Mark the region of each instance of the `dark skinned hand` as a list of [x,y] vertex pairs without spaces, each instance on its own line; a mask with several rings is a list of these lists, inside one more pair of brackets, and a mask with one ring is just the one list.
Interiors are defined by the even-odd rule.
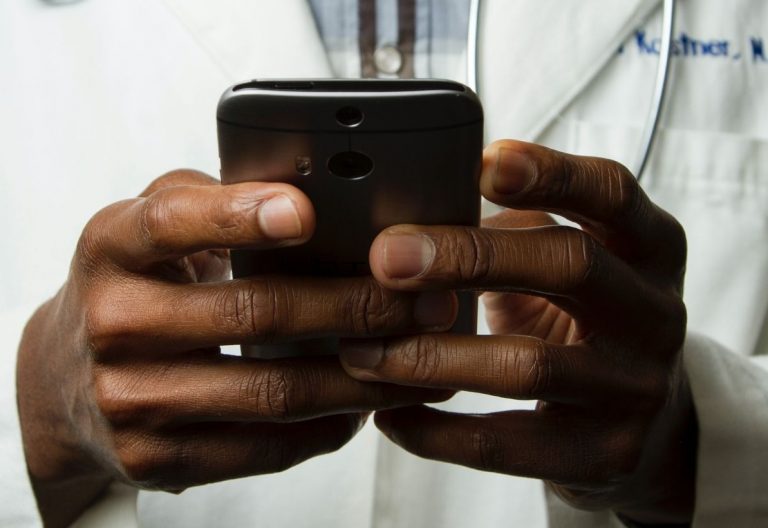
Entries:
[[[356,379],[421,387],[471,391],[522,400],[538,400],[537,410],[468,415],[439,411],[422,405],[376,413],[376,425],[393,441],[416,455],[489,471],[542,479],[563,499],[579,509],[612,509],[633,521],[652,524],[690,522],[693,510],[697,427],[681,353],[686,327],[686,311],[681,297],[686,256],[685,234],[677,221],[650,201],[625,167],[609,160],[570,156],[530,144],[502,140],[486,149],[480,187],[486,199],[508,208],[481,228],[400,226],[388,229],[375,240],[369,256],[375,279],[388,288],[400,291],[482,290],[492,336],[427,335],[346,342],[341,355],[345,367]],[[581,225],[581,229],[555,225],[547,213],[555,213]]]
[[55,297],[40,308],[28,324],[19,351],[17,377],[20,418],[28,469],[44,522],[48,526],[68,526],[114,479],[142,488],[175,491],[205,483],[284,470],[311,457],[338,449],[354,436],[372,410],[446,399],[451,392],[361,382],[348,377],[336,357],[268,361],[220,355],[219,345],[268,342],[333,335],[360,337],[446,330],[453,323],[453,294],[440,292],[424,294],[386,290],[371,278],[339,279],[303,279],[278,276],[229,281],[228,248],[262,248],[304,243],[314,231],[314,212],[305,194],[284,184],[248,183],[226,186],[200,173],[179,170],[155,181],[139,198],[115,203],[96,214],[82,233],[67,281]]

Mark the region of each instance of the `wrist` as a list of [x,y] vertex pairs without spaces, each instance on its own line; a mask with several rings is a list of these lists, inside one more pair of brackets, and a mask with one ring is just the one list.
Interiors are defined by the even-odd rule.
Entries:
[[43,523],[46,528],[63,528],[69,526],[79,518],[87,508],[99,499],[105,492],[112,481],[109,477],[86,476],[88,477],[74,477],[70,479],[44,482],[30,477],[38,508]]
[[[51,312],[55,311],[57,299],[53,299],[44,305],[35,313],[26,326],[18,352],[17,367],[17,407],[27,470],[41,516],[45,526],[68,526],[104,491],[112,479],[108,473],[83,446],[70,415],[78,411],[71,404],[74,400],[63,392],[61,385],[51,373],[66,372],[66,365],[56,365],[56,356],[49,353],[51,349],[63,346],[50,317]],[[48,339],[58,335],[58,339]]]
[[680,413],[672,434],[654,445],[647,448],[661,454],[655,461],[656,470],[650,479],[644,482],[641,493],[639,487],[636,496],[649,497],[643,503],[617,509],[616,514],[623,523],[631,527],[662,526],[690,526],[694,515],[699,430],[697,417],[686,377],[684,379],[678,395]]
[[662,526],[666,528],[689,528],[692,524],[688,522],[684,523],[671,524],[669,523],[659,524],[647,524],[639,523],[628,518],[620,514],[616,514],[617,517],[622,524],[628,528],[649,528],[660,527]]

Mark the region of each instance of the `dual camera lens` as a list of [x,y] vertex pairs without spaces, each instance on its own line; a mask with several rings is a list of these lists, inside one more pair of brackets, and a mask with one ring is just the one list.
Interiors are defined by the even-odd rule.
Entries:
[[[333,155],[328,161],[328,169],[330,173],[336,176],[347,179],[356,179],[364,177],[371,173],[373,169],[373,160],[363,153],[352,151],[348,151]],[[349,128],[353,128],[361,124],[364,118],[364,114],[359,108],[351,106],[346,106],[338,110],[336,114],[336,121],[342,126]]]
[[[334,154],[328,159],[327,168],[332,175],[342,178],[351,180],[363,178],[371,173],[374,167],[373,159],[362,153],[351,150]],[[336,111],[336,120],[339,125],[349,128],[353,128],[361,124],[365,116],[359,108],[347,106]],[[306,156],[297,156],[296,161],[296,169],[298,173],[308,177],[312,172],[312,163],[310,158]]]
[[366,176],[372,172],[373,168],[373,160],[366,155],[359,152],[351,151],[334,154],[328,161],[328,171],[335,176],[347,179],[358,179]]
[[339,124],[345,127],[349,127],[350,128],[358,126],[363,121],[364,117],[363,112],[358,108],[351,106],[346,106],[338,110],[336,114],[336,119]]

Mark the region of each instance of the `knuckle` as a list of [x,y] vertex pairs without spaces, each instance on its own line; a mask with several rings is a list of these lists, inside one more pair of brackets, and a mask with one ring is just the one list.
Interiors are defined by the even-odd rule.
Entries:
[[239,190],[227,189],[229,193],[225,198],[216,200],[211,220],[226,243],[229,236],[233,241],[241,238],[240,233],[246,233],[255,234],[257,222],[255,220],[258,209],[264,202],[263,198],[254,199],[253,194]]
[[164,481],[162,467],[167,457],[162,455],[163,447],[160,442],[150,439],[148,435],[136,433],[120,435],[116,442],[116,456],[123,473],[130,481],[146,489],[161,489]]
[[143,197],[148,196],[160,190],[183,185],[212,185],[219,184],[218,180],[202,172],[191,169],[175,169],[164,174],[156,178],[152,181],[141,195]]
[[96,272],[102,264],[104,251],[104,246],[105,236],[111,232],[114,224],[114,218],[125,205],[127,201],[112,204],[98,211],[87,223],[83,229],[76,245],[75,259],[79,266],[80,270],[88,274]]
[[359,428],[359,419],[354,415],[337,415],[326,420],[332,419],[332,421],[324,423],[317,432],[317,441],[312,444],[306,443],[299,445],[284,442],[279,438],[273,437],[262,443],[254,454],[266,471],[272,473],[278,473],[289,469],[314,456],[332,453],[338,450],[348,443],[351,438],[355,436]]
[[671,239],[677,242],[676,248],[683,258],[687,255],[687,236],[684,228],[678,220],[671,215],[668,215],[670,225]]
[[456,271],[460,280],[471,282],[480,282],[488,278],[493,268],[493,257],[496,252],[494,246],[494,239],[482,230],[467,228],[462,228],[453,231],[449,243],[452,248],[451,254],[456,255]]
[[512,149],[519,145],[519,142],[511,139],[497,139],[487,147],[492,151],[503,149]]
[[687,324],[687,309],[685,304],[681,298],[676,296],[669,304],[668,309],[668,314],[666,318],[666,323],[665,334],[669,341],[670,350],[673,355],[677,355],[682,350],[686,336]]
[[260,473],[264,472],[271,473],[279,473],[287,470],[295,466],[311,456],[311,448],[304,446],[299,446],[284,441],[278,437],[269,437],[257,445],[253,454],[254,459],[259,460],[259,464],[262,469]]
[[135,485],[143,489],[174,492],[182,489],[194,481],[189,479],[192,468],[201,465],[192,460],[192,454],[187,445],[186,441],[182,439],[165,439],[144,433],[131,433],[122,436],[116,449],[118,461],[124,475]]
[[[426,335],[422,335],[415,338],[405,341],[399,354],[402,359],[402,365],[406,372],[413,381],[425,385],[431,385],[441,369],[441,355],[439,350],[440,346],[437,340],[434,336]],[[391,354],[385,354],[386,357]]]
[[269,466],[271,472],[280,473],[292,468],[300,462],[297,455],[293,450],[286,447],[283,443],[275,441],[270,441],[266,450],[265,458],[268,462]]
[[601,204],[601,214],[607,221],[618,222],[632,216],[649,203],[632,173],[620,163],[602,158],[558,155],[553,163],[552,170],[548,171],[544,189],[559,202],[569,202],[584,195],[590,196],[590,200]]
[[561,203],[570,201],[570,197],[573,193],[573,186],[581,179],[584,168],[571,156],[552,150],[544,148],[537,157],[537,171],[534,179],[526,190],[526,194],[530,196],[532,200],[543,205],[555,206]]
[[535,340],[531,350],[526,354],[515,351],[511,352],[512,366],[507,362],[503,371],[506,382],[509,386],[509,395],[520,395],[527,399],[536,399],[540,396],[545,395],[551,386],[554,376],[551,352],[543,341]]
[[385,326],[384,324],[389,314],[386,313],[386,305],[384,298],[383,291],[379,288],[371,281],[364,281],[356,288],[352,292],[349,304],[350,327],[356,334],[371,335],[377,330]]
[[379,334],[384,331],[406,326],[405,313],[395,293],[386,291],[373,280],[367,279],[360,282],[360,285],[352,290],[351,298],[347,300],[341,311],[349,316],[349,327],[356,334],[370,336]]
[[661,414],[666,409],[675,390],[675,385],[672,381],[671,376],[666,373],[646,378],[644,385],[645,391],[643,402],[639,408],[649,416],[655,417]]
[[650,346],[652,351],[656,351],[653,357],[666,363],[679,357],[685,342],[687,331],[687,307],[677,292],[668,292],[659,292],[655,298],[651,309],[647,310],[648,316],[648,327],[653,330],[652,335],[647,335],[643,342],[646,346]]
[[173,420],[177,406],[173,399],[166,398],[164,393],[159,394],[150,388],[153,383],[164,379],[166,373],[173,368],[170,364],[160,365],[152,364],[150,373],[144,368],[128,365],[116,366],[104,363],[94,365],[92,378],[93,392],[93,400],[100,414],[114,430],[125,430],[137,426],[154,428],[159,427]]
[[648,416],[655,416],[667,403],[674,387],[673,380],[666,361],[650,360],[643,358],[628,361],[626,367],[617,367],[622,369],[619,379],[622,385],[625,396],[608,403],[606,407],[618,412],[622,409],[626,409],[627,402],[631,401],[631,410],[636,421]]
[[134,324],[119,302],[115,302],[114,295],[95,294],[85,307],[84,320],[88,346],[92,355],[95,360],[105,359],[118,352],[127,345],[130,339],[135,332]]
[[616,488],[621,486],[633,477],[641,462],[645,438],[643,430],[635,426],[606,427],[605,424],[596,423],[592,425],[598,431],[583,431],[581,435],[585,446],[590,446],[582,455],[575,460],[577,474],[581,475],[580,479],[583,483],[611,488]]
[[566,227],[567,228],[558,228],[564,235],[563,241],[566,258],[562,278],[562,282],[559,286],[559,290],[563,293],[575,293],[592,284],[599,275],[601,269],[602,252],[598,242],[588,234],[578,229]]
[[96,367],[93,379],[93,388],[94,400],[99,411],[112,427],[132,423],[136,417],[135,407],[131,404],[131,398],[126,392],[125,384],[118,381],[116,373],[107,367]]
[[499,431],[486,428],[479,428],[471,432],[469,445],[472,452],[470,460],[474,459],[478,469],[493,471],[498,471],[503,469],[506,464],[506,458],[505,454],[506,444]]
[[140,224],[140,231],[145,245],[154,252],[162,253],[171,253],[173,249],[173,242],[174,226],[177,214],[174,208],[173,195],[177,192],[177,188],[165,188],[152,193],[141,201],[139,218]]
[[665,243],[665,253],[670,260],[670,268],[678,274],[674,278],[681,286],[687,260],[688,249],[687,236],[684,228],[680,222],[670,214],[659,208],[657,208],[661,215],[666,230]]
[[604,470],[607,474],[605,478],[609,478],[610,480],[620,482],[628,480],[636,471],[641,461],[644,442],[644,434],[632,429],[613,434],[609,441],[609,450],[606,452],[611,453],[605,465]]
[[365,419],[358,414],[339,415],[338,422],[334,424],[334,433],[329,440],[324,446],[323,453],[327,454],[332,453],[337,451],[347,444],[360,430],[365,423]]
[[269,368],[271,369],[252,374],[244,378],[240,385],[241,399],[246,402],[252,402],[259,413],[275,421],[289,421],[295,417],[295,411],[299,406],[297,399],[299,395],[297,388],[300,384],[295,382],[295,374],[289,374],[286,370],[279,368]]
[[411,427],[404,431],[398,433],[394,438],[395,442],[406,450],[418,456],[425,456],[432,450],[427,439],[429,432],[427,429],[420,427]]
[[596,181],[602,182],[603,203],[608,205],[608,218],[619,225],[622,221],[635,217],[642,213],[642,209],[649,206],[650,202],[645,199],[644,194],[635,178],[627,168],[616,162],[596,159],[595,163],[600,165],[599,173],[603,176]]
[[254,342],[268,342],[277,335],[280,316],[286,321],[292,320],[286,313],[287,306],[274,283],[268,280],[251,280],[253,281],[233,283],[218,296],[215,302],[215,311],[217,318],[228,326],[232,326],[239,331],[248,333],[250,338]]
[[559,203],[564,201],[572,194],[571,190],[574,178],[580,176],[577,172],[579,168],[568,156],[561,154],[556,154],[552,156],[545,156],[541,162],[541,168],[533,190],[538,194],[546,197],[545,203]]
[[593,157],[585,157],[557,154],[545,160],[545,168],[538,186],[539,192],[547,194],[550,203],[569,203],[576,199],[583,200],[582,196],[589,196],[591,200],[601,204],[601,214],[604,220],[617,223],[638,213],[641,208],[651,203],[645,199],[644,194],[632,173],[623,165],[615,161]]
[[151,460],[141,451],[134,446],[126,446],[119,449],[117,454],[120,465],[126,477],[133,482],[143,486],[153,480],[155,467]]
[[102,213],[99,213],[90,219],[83,230],[77,243],[76,251],[77,259],[81,264],[81,268],[87,271],[95,271],[101,259],[102,249],[102,234],[106,223]]

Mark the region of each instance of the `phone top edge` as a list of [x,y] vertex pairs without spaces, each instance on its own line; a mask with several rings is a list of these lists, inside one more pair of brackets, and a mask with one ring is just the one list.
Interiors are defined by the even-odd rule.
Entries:
[[435,91],[468,92],[474,94],[469,87],[459,82],[446,79],[356,79],[334,78],[323,79],[289,78],[284,79],[256,79],[233,85],[230,89],[235,92],[245,90],[271,91],[288,92],[294,91],[303,92],[328,93],[349,92],[353,93],[368,92],[420,92]]
[[[312,134],[315,133],[324,133],[347,134],[353,130],[347,129],[339,129],[339,127],[330,128],[284,127],[275,126],[275,127],[244,124],[237,122],[231,122],[217,117],[217,123],[220,125],[263,131]],[[413,126],[408,128],[364,129],[360,128],[354,129],[354,133],[359,134],[372,134],[385,132],[392,133],[425,132],[446,130],[483,124],[482,118],[474,121],[458,122],[446,126],[423,127]]]
[[[468,87],[455,81],[432,79],[265,79],[236,84],[226,89],[219,102],[216,115],[219,121],[233,125],[278,130],[360,132],[436,129],[473,124],[483,120],[482,106],[476,94]],[[350,107],[365,117],[353,125],[343,123],[337,117],[338,113]]]

